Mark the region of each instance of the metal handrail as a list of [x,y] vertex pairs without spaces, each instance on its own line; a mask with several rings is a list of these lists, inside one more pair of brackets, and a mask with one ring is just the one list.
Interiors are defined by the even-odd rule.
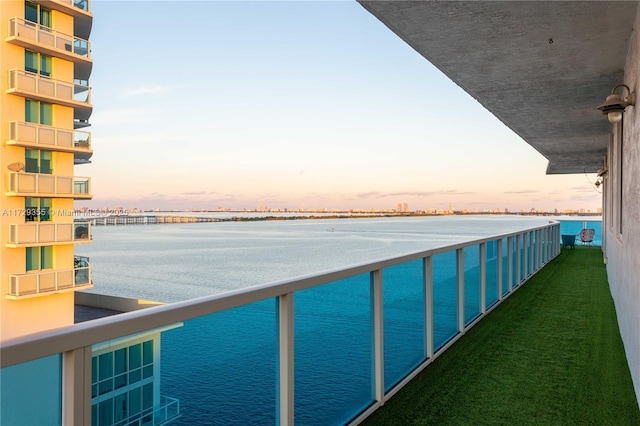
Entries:
[[547,239],[553,244],[552,252],[547,258],[554,258],[559,253],[559,222],[554,221],[549,224],[448,245],[427,250],[331,270],[326,272],[308,275],[179,302],[158,306],[83,323],[76,324],[54,330],[16,338],[5,341],[0,349],[0,368],[93,345],[108,340],[115,339],[180,322],[272,298],[279,297],[316,286],[362,274],[372,272],[410,261],[425,258],[475,245],[517,236],[537,230],[551,229],[552,238]]

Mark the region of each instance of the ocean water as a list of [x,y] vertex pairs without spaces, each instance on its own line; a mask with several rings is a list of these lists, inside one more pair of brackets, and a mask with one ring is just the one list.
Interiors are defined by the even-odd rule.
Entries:
[[[91,228],[95,243],[76,247],[78,254],[90,256],[95,287],[92,292],[172,302],[339,268],[548,223],[547,217],[458,216],[450,217],[374,218],[113,226]],[[268,300],[186,321],[178,328],[163,333],[160,365],[162,394],[180,400],[182,416],[173,424],[182,425],[274,425],[277,417],[277,345],[276,300]],[[294,325],[295,421],[298,425],[339,425],[347,422],[372,403],[373,355],[370,277],[364,274],[295,293]],[[385,360],[385,389],[390,388],[424,360],[424,331],[423,272],[420,260],[383,269]],[[434,255],[434,321],[433,338],[437,349],[456,334],[458,310],[455,252]],[[470,323],[479,313],[478,246],[465,247],[465,322]],[[498,299],[497,276],[487,275],[487,301],[487,307]],[[487,250],[495,255],[496,247]]]
[[90,292],[153,300],[169,303],[309,274],[433,248],[462,241],[508,232],[548,223],[548,219],[539,217],[499,216],[449,216],[443,217],[358,218],[344,219],[312,219],[304,220],[143,225],[92,226],[93,243],[76,246],[76,254],[90,257],[94,287]]

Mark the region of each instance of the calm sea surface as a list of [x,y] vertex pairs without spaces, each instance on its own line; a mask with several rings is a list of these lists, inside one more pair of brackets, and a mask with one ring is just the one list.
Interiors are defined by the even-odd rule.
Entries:
[[276,221],[141,225],[97,226],[92,227],[94,243],[76,246],[76,254],[90,256],[95,287],[90,292],[166,302],[173,302],[290,278],[438,247],[444,245],[517,230],[548,223],[548,218],[509,216],[450,216],[438,217],[319,219]]

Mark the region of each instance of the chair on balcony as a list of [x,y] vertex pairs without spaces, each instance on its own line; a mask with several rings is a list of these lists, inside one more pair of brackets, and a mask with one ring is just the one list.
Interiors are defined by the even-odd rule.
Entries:
[[563,234],[562,236],[561,234],[562,244],[562,248],[566,248],[568,247],[572,249],[575,247],[575,243],[576,235],[572,234]]
[[592,245],[595,235],[595,231],[594,229],[590,229],[584,228],[580,233],[580,239],[583,245]]

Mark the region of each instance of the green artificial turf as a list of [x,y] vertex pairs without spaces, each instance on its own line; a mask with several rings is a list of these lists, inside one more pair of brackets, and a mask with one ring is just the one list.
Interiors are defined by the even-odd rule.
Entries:
[[370,425],[640,425],[640,414],[620,336],[600,247],[580,248],[565,250],[465,335],[362,424]]

